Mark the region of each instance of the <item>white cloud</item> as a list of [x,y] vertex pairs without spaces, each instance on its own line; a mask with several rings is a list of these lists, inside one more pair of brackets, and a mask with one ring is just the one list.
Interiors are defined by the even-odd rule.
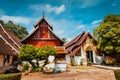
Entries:
[[98,24],[103,20],[96,20],[91,23],[93,25],[94,25]]
[[89,32],[90,30],[91,34],[95,28],[96,29],[102,21],[103,20],[93,20],[95,21],[91,22],[91,24],[88,24],[86,30],[87,28]]
[[80,2],[80,8],[84,8],[93,6],[97,5],[97,4],[102,2],[104,0],[83,0],[81,1]]
[[57,30],[54,32],[58,35],[60,35],[64,34],[64,30],[60,29],[62,30]]
[[33,24],[34,25],[35,24],[38,19],[39,18],[31,18],[24,16],[25,17],[21,16],[12,16],[6,15],[2,15],[1,14],[0,19],[4,20],[4,22],[8,22],[10,20],[17,24],[21,24],[19,25],[26,27],[29,33],[30,32],[34,30]]
[[62,19],[56,20],[52,18],[51,20],[51,18],[47,18],[49,23],[51,23],[53,26],[53,32],[57,35],[59,36],[57,37],[63,38],[67,38],[67,41],[69,41],[73,39],[73,38],[79,34],[85,29],[86,25],[84,23],[83,25],[80,19],[80,21],[76,21],[72,20]]
[[76,34],[77,35],[84,31],[85,31],[87,25],[85,24],[81,24],[83,23],[75,25],[74,24],[74,29],[71,30],[70,35],[72,35]]
[[56,12],[54,13],[58,14],[62,13],[65,9],[65,5],[63,4],[60,6],[52,6],[49,4],[45,4],[47,5],[31,5],[30,8],[35,10],[38,11],[42,11],[43,10],[50,13],[51,12]]
[[[49,23],[53,25],[53,32],[61,38],[67,38],[68,42],[69,41],[79,34],[83,31],[87,31],[87,30],[89,31],[90,29],[90,32],[98,26],[101,21],[102,20],[96,20],[94,21],[90,24],[82,24],[82,23],[81,21],[77,21],[64,19],[58,19],[50,18],[46,18]],[[33,18],[29,18],[24,16],[25,17],[21,16],[12,16],[4,15],[0,17],[0,19],[1,19],[7,22],[9,20],[11,20],[16,23],[21,24],[25,24],[26,29],[27,27],[28,32],[30,32],[34,30],[33,24],[34,24],[39,20],[38,17]]]
[[77,25],[77,29],[81,29],[83,32],[86,26],[82,24],[81,23],[78,27]]
[[16,23],[29,24],[31,20],[31,19],[26,17],[20,16],[14,16],[2,15],[0,18],[1,19],[5,21],[6,22],[10,20],[11,20]]

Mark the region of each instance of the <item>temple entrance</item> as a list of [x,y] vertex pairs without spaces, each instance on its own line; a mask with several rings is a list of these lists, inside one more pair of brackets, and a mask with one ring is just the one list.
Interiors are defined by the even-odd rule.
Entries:
[[94,62],[93,57],[93,51],[86,51],[87,54],[86,55],[88,60],[92,62],[93,63]]

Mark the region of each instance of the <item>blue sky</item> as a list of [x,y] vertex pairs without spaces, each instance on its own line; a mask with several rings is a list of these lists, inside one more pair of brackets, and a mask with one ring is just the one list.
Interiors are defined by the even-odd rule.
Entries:
[[6,22],[9,20],[11,20],[18,24],[19,24],[27,28],[27,29],[30,33],[34,28],[33,25],[40,19],[42,18],[43,12],[44,12],[45,17],[51,25],[53,25],[54,32],[61,38],[65,37],[66,38],[69,40],[73,38],[77,35],[81,33],[83,31],[89,31],[92,33],[94,29],[98,26],[105,16],[109,14],[120,14],[120,0],[0,0],[0,19],[4,20]]

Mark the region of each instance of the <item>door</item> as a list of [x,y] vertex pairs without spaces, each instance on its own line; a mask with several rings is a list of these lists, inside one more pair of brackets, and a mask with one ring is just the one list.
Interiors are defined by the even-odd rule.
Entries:
[[87,59],[93,63],[94,62],[93,57],[93,51],[86,51],[87,55],[86,53],[87,57]]

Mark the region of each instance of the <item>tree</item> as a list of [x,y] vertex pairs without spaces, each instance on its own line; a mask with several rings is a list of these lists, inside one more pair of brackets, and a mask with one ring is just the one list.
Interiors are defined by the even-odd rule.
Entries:
[[[35,48],[34,46],[27,44],[25,45],[23,45],[20,50],[20,54],[18,55],[21,60],[24,61],[28,61],[32,66],[34,68],[39,66],[38,61],[41,60],[46,60],[45,63],[46,63],[49,61],[47,60],[50,54],[51,55],[56,56],[57,54],[57,52],[55,48],[51,46],[47,46],[39,48]],[[35,64],[31,61],[34,60],[32,59],[37,60],[37,64]],[[43,66],[44,67],[46,64]]]
[[67,38],[62,38],[63,44],[64,46],[67,42]]
[[51,46],[44,46],[46,47],[38,48],[37,50],[37,54],[36,58],[37,56],[39,60],[47,59],[49,56],[50,55],[56,56],[57,54],[57,52],[55,48]]
[[4,27],[14,33],[14,35],[16,35],[19,39],[23,39],[24,37],[28,35],[28,33],[25,27],[21,26],[17,24],[13,23],[13,21],[9,21],[6,23],[2,20],[0,20],[0,22],[3,26]]
[[103,52],[107,53],[108,54],[120,54],[120,15],[108,15],[104,17],[104,19],[101,23],[94,31],[94,35],[98,41],[98,43],[97,48]]
[[35,65],[32,61],[34,58],[35,60],[36,52],[36,48],[34,46],[27,44],[25,45],[23,45],[20,49],[20,54],[17,56],[23,61],[27,61],[31,64],[34,69]]
[[45,60],[45,63],[42,67],[42,71],[43,69],[43,68],[48,62],[48,57],[51,55],[56,56],[57,54],[57,52],[55,48],[51,46],[44,46],[46,47],[38,48],[37,51],[36,59],[39,60]]
[[3,19],[2,21],[1,19],[0,22],[3,26],[4,22]]

